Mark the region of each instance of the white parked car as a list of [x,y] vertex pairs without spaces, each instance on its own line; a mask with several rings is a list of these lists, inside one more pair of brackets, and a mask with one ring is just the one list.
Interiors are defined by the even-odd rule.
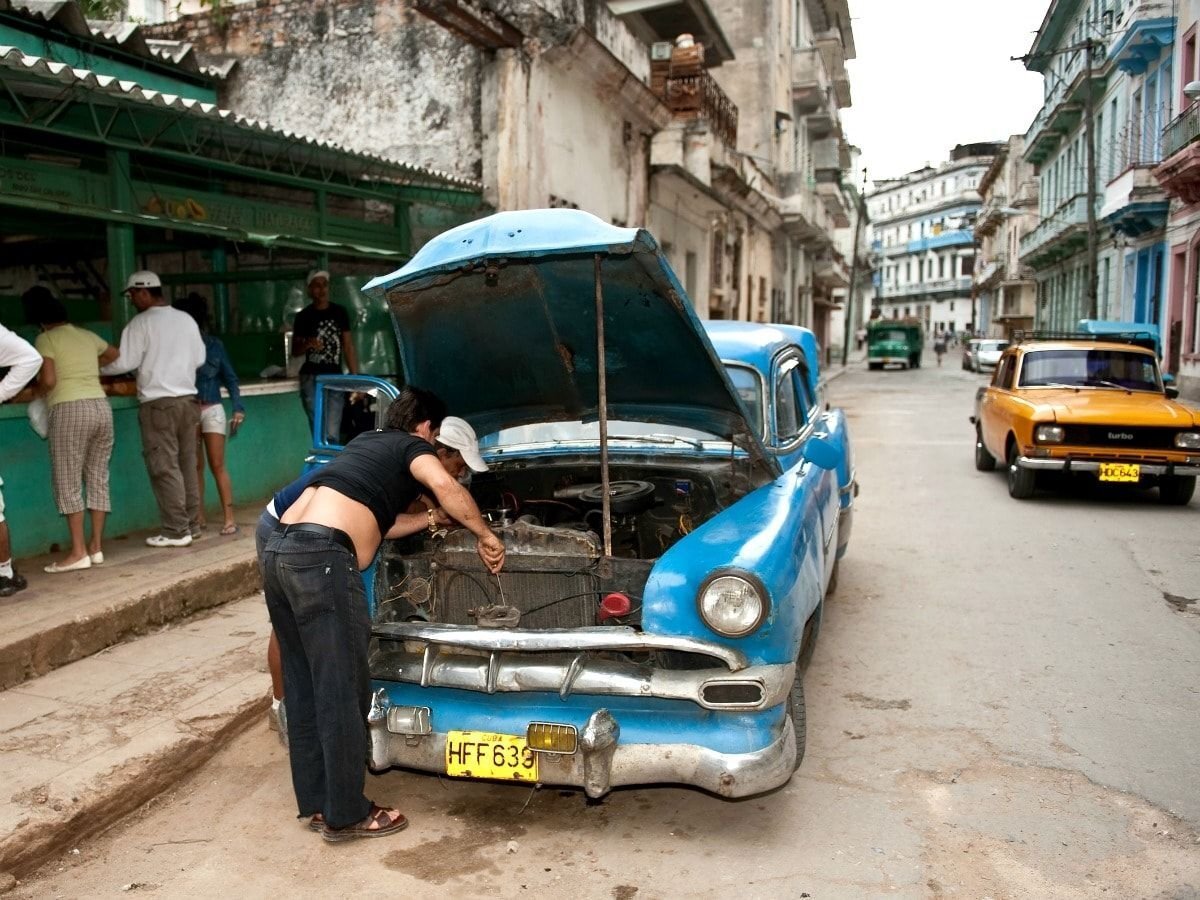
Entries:
[[994,370],[1003,352],[1009,345],[1009,341],[1002,339],[977,339],[971,341],[969,352],[968,367],[972,370],[978,372],[990,371]]

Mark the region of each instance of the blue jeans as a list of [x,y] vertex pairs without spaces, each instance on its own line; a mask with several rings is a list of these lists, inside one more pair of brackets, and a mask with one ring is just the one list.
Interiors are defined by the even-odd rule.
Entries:
[[370,625],[363,582],[353,553],[326,536],[307,533],[283,534],[277,530],[268,540],[262,559],[266,600],[270,618],[280,645],[283,668],[292,779],[300,818],[321,812],[330,827],[345,827],[365,819],[371,808],[363,792],[369,745],[366,719],[370,702],[370,677],[368,659]]

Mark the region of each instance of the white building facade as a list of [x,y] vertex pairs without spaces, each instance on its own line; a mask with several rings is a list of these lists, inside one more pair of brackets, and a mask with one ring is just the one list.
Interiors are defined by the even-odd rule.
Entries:
[[976,250],[972,226],[982,204],[978,186],[1002,146],[991,142],[955,146],[948,161],[936,167],[926,167],[896,179],[875,182],[875,189],[867,198],[872,244],[878,260],[875,275],[875,307],[883,318],[919,318],[928,332],[984,330],[987,325],[972,310]]
[[975,268],[975,287],[981,322],[989,323],[987,334],[993,337],[1010,337],[1013,331],[1029,329],[1033,326],[1036,302],[1036,282],[1030,269],[1020,262],[1019,240],[1038,225],[1038,200],[1036,179],[1031,165],[1023,159],[1024,135],[1013,135],[1001,149],[979,185],[982,204],[974,229],[978,249]]

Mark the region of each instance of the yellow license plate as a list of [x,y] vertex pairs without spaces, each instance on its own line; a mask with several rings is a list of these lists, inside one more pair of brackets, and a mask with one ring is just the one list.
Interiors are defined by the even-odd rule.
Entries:
[[1115,463],[1100,463],[1099,474],[1099,480],[1105,482],[1138,482],[1140,477],[1140,468],[1139,464]]
[[446,749],[446,770],[448,775],[473,778],[536,782],[538,778],[538,756],[528,748],[526,737],[475,731],[452,731],[447,734]]

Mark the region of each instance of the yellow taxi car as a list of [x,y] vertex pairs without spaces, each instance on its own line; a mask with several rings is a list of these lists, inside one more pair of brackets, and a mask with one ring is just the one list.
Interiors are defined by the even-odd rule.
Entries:
[[979,471],[992,471],[1000,459],[1006,463],[1009,495],[1019,500],[1033,496],[1039,472],[1087,473],[1102,482],[1131,483],[1157,488],[1163,504],[1185,505],[1191,500],[1200,470],[1200,412],[1175,401],[1177,390],[1164,386],[1155,351],[1138,345],[1138,338],[1067,333],[1019,332],[1002,355],[990,384],[979,389],[973,421],[976,433],[975,466]]

